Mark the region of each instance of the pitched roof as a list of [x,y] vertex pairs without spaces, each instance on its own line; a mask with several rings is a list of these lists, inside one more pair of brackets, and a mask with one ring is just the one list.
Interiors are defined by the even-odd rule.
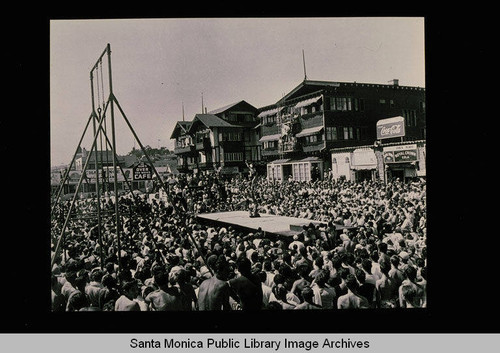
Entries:
[[197,125],[197,122],[203,123],[206,127],[210,128],[215,127],[239,127],[239,126],[231,124],[230,123],[215,115],[211,114],[196,114],[190,127],[189,130],[190,132],[193,128],[193,127]]
[[184,133],[188,131],[192,123],[191,121],[177,121],[177,122],[172,133],[170,138],[173,139],[177,137],[183,133],[184,131]]
[[238,105],[246,105],[246,108],[249,108],[255,111],[257,111],[257,108],[256,108],[244,100],[242,100],[237,102],[236,102],[217,109],[211,111],[207,113],[211,114],[216,115],[224,112]]

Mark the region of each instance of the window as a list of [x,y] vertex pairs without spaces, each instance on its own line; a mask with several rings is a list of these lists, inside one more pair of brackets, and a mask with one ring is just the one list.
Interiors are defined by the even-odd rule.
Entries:
[[380,99],[379,102],[381,104],[385,104],[386,103],[385,99]]
[[326,140],[330,141],[334,141],[338,139],[337,132],[337,128],[335,127],[326,127]]
[[350,140],[354,139],[354,128],[352,127],[343,127],[343,139],[346,140]]
[[315,134],[315,135],[306,136],[305,138],[307,143],[310,144],[317,143],[315,142],[321,141],[321,140],[320,136],[319,136]]
[[241,152],[231,152],[229,153],[224,153],[224,161],[242,161],[243,159],[243,153]]
[[254,159],[252,157],[252,149],[246,149],[245,152],[245,160],[250,160]]
[[346,99],[345,97],[337,97],[336,100],[336,110],[345,111],[347,110],[347,106]]
[[329,109],[331,111],[337,110],[334,108],[336,107],[335,102],[335,97],[330,97],[329,100],[330,104]]
[[200,163],[206,163],[207,161],[206,154],[203,152],[199,152],[198,158],[199,158]]
[[365,107],[364,106],[364,99],[360,98],[359,101],[359,111],[364,111]]
[[276,115],[269,115],[263,118],[263,123],[266,124],[271,124],[275,122],[276,120]]
[[395,106],[394,102],[395,101],[391,99],[390,102],[390,106],[393,107]]
[[224,133],[219,133],[219,137],[220,141],[242,141],[243,134],[240,132],[222,132]]
[[329,111],[364,111],[364,103],[363,99],[358,98],[346,97],[330,97],[329,102]]
[[403,115],[405,119],[405,125],[409,127],[413,127],[417,126],[417,121],[416,110],[410,110],[406,109],[404,110],[403,111]]
[[273,149],[277,148],[277,141],[265,141],[263,144],[263,148],[266,149]]

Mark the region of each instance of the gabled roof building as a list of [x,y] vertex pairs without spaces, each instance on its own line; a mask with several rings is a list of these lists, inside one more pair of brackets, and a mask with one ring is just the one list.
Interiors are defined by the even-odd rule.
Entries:
[[224,174],[231,174],[243,172],[247,168],[246,163],[253,163],[260,160],[260,146],[258,132],[255,128],[258,123],[256,117],[259,109],[243,100],[209,112],[195,115],[191,122],[178,121],[170,137],[175,140],[174,152],[177,157],[177,169],[181,172],[185,173],[189,172],[212,171],[216,170]]

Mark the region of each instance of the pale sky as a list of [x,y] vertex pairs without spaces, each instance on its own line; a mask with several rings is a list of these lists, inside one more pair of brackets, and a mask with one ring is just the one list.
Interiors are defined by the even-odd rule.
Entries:
[[[243,100],[258,108],[274,103],[302,82],[304,75],[302,53],[304,49],[307,79],[314,80],[387,84],[391,79],[399,79],[399,85],[425,87],[424,18],[418,17],[320,18],[228,18],[88,20],[53,20],[50,24],[50,117],[51,165],[69,164],[77,146],[91,112],[90,70],[109,43],[111,47],[111,63],[114,94],[143,145],[164,146],[173,150],[173,143],[170,137],[176,121],[182,120],[183,104],[185,120],[192,120],[194,115],[201,112],[201,94],[208,111]],[[118,154],[127,154],[134,145],[134,137],[115,107],[116,147]],[[92,128],[86,132],[82,146],[89,149],[92,142]]]

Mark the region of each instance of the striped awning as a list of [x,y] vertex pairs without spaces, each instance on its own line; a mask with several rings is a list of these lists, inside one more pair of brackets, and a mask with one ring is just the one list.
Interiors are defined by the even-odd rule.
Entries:
[[295,105],[295,108],[298,108],[310,105],[317,102],[323,96],[319,96],[317,97],[311,98],[300,102]]
[[297,137],[302,137],[311,135],[315,134],[319,132],[323,129],[323,126],[315,126],[317,127],[308,128],[303,130],[295,135]]
[[266,135],[260,138],[259,141],[260,142],[272,141],[279,140],[281,136],[281,134],[275,134],[273,135]]
[[281,108],[276,108],[264,111],[260,113],[259,114],[258,116],[259,118],[267,116],[276,114],[284,108],[285,107],[279,107]]

